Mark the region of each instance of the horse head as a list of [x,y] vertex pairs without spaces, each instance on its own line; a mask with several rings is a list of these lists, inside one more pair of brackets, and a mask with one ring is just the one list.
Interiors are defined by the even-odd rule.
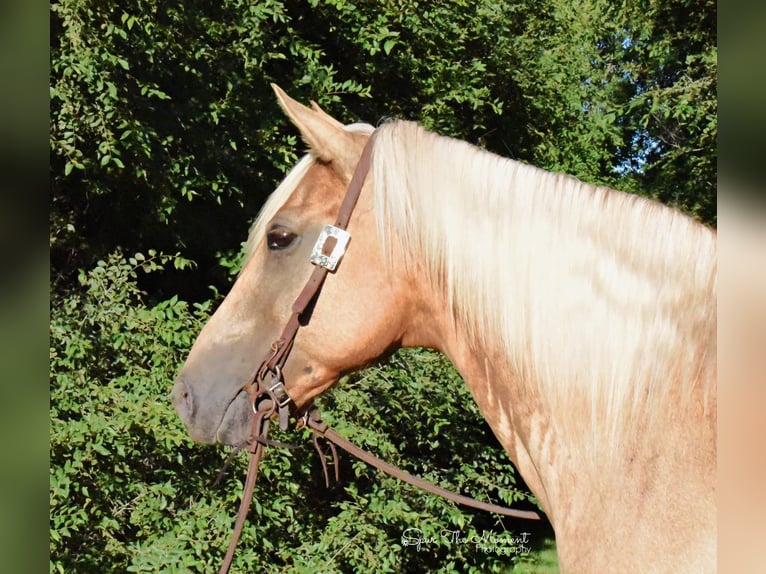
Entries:
[[[312,108],[301,105],[274,85],[279,102],[308,145],[309,153],[291,172],[263,208],[251,232],[247,259],[233,287],[197,338],[179,374],[171,397],[192,438],[198,441],[240,445],[248,438],[251,407],[242,386],[250,379],[291,314],[291,305],[314,269],[309,262],[312,249],[324,226],[334,221],[363,148],[373,130],[371,126],[357,124],[345,127],[312,102]],[[299,331],[282,374],[295,409],[299,410],[337,381],[340,376],[375,361],[399,346],[407,331],[407,325],[417,313],[411,295],[413,291],[403,273],[385,267],[374,215],[371,181],[368,177],[348,227],[351,238],[348,250],[336,272],[328,276],[313,307],[309,310],[310,320]]]

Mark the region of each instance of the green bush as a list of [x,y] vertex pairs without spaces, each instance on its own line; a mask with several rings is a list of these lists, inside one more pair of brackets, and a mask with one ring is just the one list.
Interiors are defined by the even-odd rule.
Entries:
[[156,270],[170,259],[151,253],[147,258],[140,253],[129,259],[115,255],[80,276],[82,291],[68,296],[54,296],[51,303],[51,432],[50,455],[51,571],[70,571],[100,572],[124,569],[135,550],[131,547],[158,528],[170,527],[173,509],[166,506],[180,494],[174,486],[174,475],[182,471],[184,454],[190,449],[185,433],[168,404],[168,380],[188,349],[208,307],[200,304],[193,309],[174,298],[150,307],[141,304],[142,294],[135,283],[139,270]]
[[[227,455],[226,449],[192,444],[168,400],[172,379],[209,312],[210,303],[191,306],[174,298],[148,306],[136,282],[139,273],[183,260],[157,255],[126,257],[116,254],[80,275],[81,291],[53,298],[51,328],[50,564],[52,572],[209,572],[218,566],[227,545],[247,466],[244,455],[238,457],[216,485],[214,480]],[[528,524],[463,509],[404,484],[342,454],[340,483],[326,490],[317,456],[310,445],[308,431],[292,432],[281,439],[306,446],[293,451],[270,448],[261,470],[254,506],[234,565],[238,571],[270,572],[501,572],[510,567],[515,559],[478,551],[474,545],[454,543],[440,535],[441,530],[460,530],[465,538],[489,530],[499,533]],[[462,380],[441,356],[421,350],[410,350],[396,355],[385,364],[347,379],[320,401],[326,420],[346,436],[413,473],[478,498],[508,504],[529,498],[517,485],[514,470],[478,412]],[[402,533],[408,528],[418,528],[438,541],[420,550],[401,546]]]

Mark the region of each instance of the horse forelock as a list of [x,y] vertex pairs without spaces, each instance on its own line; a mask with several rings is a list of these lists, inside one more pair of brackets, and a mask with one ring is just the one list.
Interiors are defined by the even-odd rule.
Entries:
[[315,162],[315,158],[307,153],[292,169],[263,205],[249,231],[248,238],[244,250],[244,263],[248,261],[261,243],[266,239],[266,226],[285,204],[295,190],[297,186]]
[[[300,160],[288,173],[285,178],[272,193],[264,204],[249,231],[247,241],[244,248],[244,264],[250,259],[257,248],[264,241],[266,234],[266,225],[271,221],[287,202],[303,179],[317,160],[316,155],[307,152]],[[371,125],[363,123],[355,123],[344,126],[344,129],[356,133],[368,135],[372,133],[373,129]]]
[[462,142],[433,134],[414,123],[397,121],[378,127],[373,163],[378,226],[387,262],[406,267],[424,266],[432,287],[443,290],[455,319],[479,347],[501,341],[507,353],[510,375],[539,395],[565,417],[561,422],[568,431],[582,431],[582,425],[590,425],[595,441],[613,440],[631,424],[650,424],[654,418],[674,407],[692,408],[697,384],[702,385],[705,402],[714,392],[716,257],[715,232],[658,203],[508,160]]

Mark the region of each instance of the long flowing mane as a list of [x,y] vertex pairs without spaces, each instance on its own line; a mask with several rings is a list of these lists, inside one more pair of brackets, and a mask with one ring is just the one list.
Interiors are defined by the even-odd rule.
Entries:
[[438,136],[411,122],[397,121],[378,127],[373,162],[378,223],[388,261],[425,266],[430,282],[446,290],[456,324],[469,333],[477,348],[502,342],[514,372],[508,374],[547,400],[553,413],[561,413],[561,432],[588,433],[600,448],[619,443],[620,433],[633,425],[650,424],[654,416],[671,408],[671,393],[677,393],[675,408],[692,408],[701,400],[705,409],[714,408],[715,335],[716,247],[715,233],[692,219],[655,202],[505,159],[460,141]]

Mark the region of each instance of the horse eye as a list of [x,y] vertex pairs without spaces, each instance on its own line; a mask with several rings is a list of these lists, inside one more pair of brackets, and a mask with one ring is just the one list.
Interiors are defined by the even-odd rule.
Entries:
[[277,227],[268,231],[267,236],[267,245],[269,250],[281,250],[285,249],[291,245],[297,237],[297,235],[288,229],[281,227]]

